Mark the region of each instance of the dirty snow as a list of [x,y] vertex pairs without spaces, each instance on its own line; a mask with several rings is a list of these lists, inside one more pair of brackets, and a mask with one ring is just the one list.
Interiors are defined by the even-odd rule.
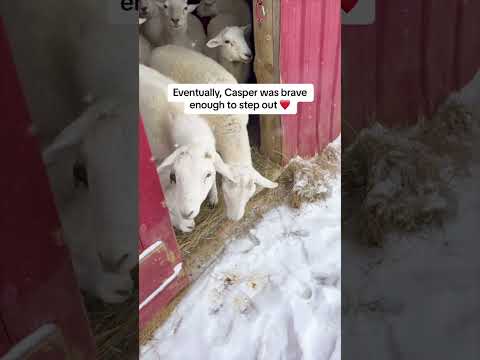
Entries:
[[[246,237],[235,239],[227,248],[222,258],[198,280],[163,327],[157,330],[153,340],[141,349],[141,359],[184,360],[198,359],[207,360],[299,360],[340,360],[340,306],[341,236],[340,175],[332,183],[331,195],[324,201],[303,206],[299,211],[285,206],[274,209]],[[340,138],[333,143],[339,149]]]
[[[480,263],[478,259],[480,252],[480,224],[479,220],[480,206],[480,196],[478,181],[480,174],[480,133],[476,133],[476,141],[472,150],[474,158],[471,167],[471,176],[458,176],[450,183],[458,204],[456,215],[441,228],[431,228],[410,235],[390,234],[383,249],[362,249],[355,240],[355,235],[349,232],[349,226],[344,227],[342,250],[349,263],[343,265],[343,305],[345,311],[342,315],[343,341],[349,344],[343,355],[347,358],[361,354],[361,359],[425,359],[448,360],[453,359],[478,360],[480,352],[480,322],[478,316],[480,312]],[[469,86],[468,98],[463,103],[478,106],[473,109],[475,118],[480,120],[480,71],[475,80]]]

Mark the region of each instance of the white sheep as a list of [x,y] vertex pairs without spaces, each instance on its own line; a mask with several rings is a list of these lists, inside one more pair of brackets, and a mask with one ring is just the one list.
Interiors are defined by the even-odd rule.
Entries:
[[[208,195],[210,204],[214,205],[218,202],[215,176],[217,171],[222,175],[234,180],[228,168],[215,150],[215,138],[207,122],[199,116],[183,114],[183,108],[167,103],[167,86],[174,82],[152,69],[140,64],[139,69],[139,96],[140,110],[154,158],[163,161],[158,168],[159,173],[166,170],[169,174],[168,178],[159,176],[164,189],[174,186],[172,198],[174,197],[178,213],[185,219],[189,220],[195,218],[199,213],[201,204]],[[166,151],[169,156],[164,156]]]
[[63,238],[69,249],[74,271],[79,283],[80,288],[108,303],[117,303],[122,302],[128,298],[133,288],[133,282],[128,271],[113,272],[114,268],[122,266],[121,262],[115,265],[102,263],[102,259],[99,256],[94,234],[94,224],[92,216],[92,204],[91,195],[85,188],[76,189],[70,202],[59,208],[59,213],[63,229]]
[[149,18],[142,26],[143,33],[150,42],[155,46],[160,46],[169,44],[173,44],[186,47],[200,52],[204,52],[206,37],[204,29],[199,19],[191,14],[199,5],[188,5],[186,0],[155,0],[153,4],[149,4],[149,8],[153,8],[149,12]]
[[[223,177],[222,186],[226,208],[227,218],[237,221],[243,217],[246,205],[249,199],[254,195],[256,188],[255,184],[269,188],[275,188],[278,184],[265,178],[253,168],[247,127],[248,115],[213,115],[205,116],[215,136],[217,150],[233,174],[235,182]],[[237,83],[234,77],[218,63],[206,56],[182,47],[168,45],[153,50],[151,58],[151,67],[180,83],[191,83],[195,84],[212,83],[233,84]]]
[[139,62],[143,64],[148,65],[149,64],[152,48],[152,47],[148,40],[141,34],[139,34]]
[[236,15],[228,14],[219,14],[209,22],[207,33],[209,41],[206,44],[207,49],[205,53],[214,59],[234,76],[239,83],[243,83],[247,82],[252,72],[252,52],[247,40],[251,31],[251,24],[241,24]]
[[233,14],[237,17],[241,24],[247,24],[251,23],[251,14],[250,9],[246,1],[242,0],[201,0],[197,9],[197,14],[202,17],[214,17],[220,14],[227,13]]
[[[82,157],[86,160],[94,231],[95,241],[106,262],[114,264],[122,259],[126,271],[138,265],[137,174],[137,142],[136,135],[138,123],[137,90],[137,71],[127,71],[128,65],[125,54],[137,54],[137,34],[128,27],[112,24],[102,4],[95,0],[74,0],[66,2],[51,0],[44,0],[27,4],[23,1],[7,4],[0,2],[0,12],[4,18],[22,83],[36,135],[40,139],[42,147],[47,146],[61,132],[70,139],[57,138],[63,146],[52,145],[61,153],[66,147],[83,149]],[[84,130],[94,123],[98,124],[92,137],[85,142],[81,141]],[[65,128],[82,112],[84,122],[71,131]],[[51,171],[52,165],[48,168],[51,184],[57,184],[59,176]],[[71,180],[72,168],[66,165],[63,177]],[[26,27],[20,21],[28,18],[30,26]],[[59,190],[56,186],[52,189],[58,199]],[[118,40],[122,38],[122,46],[118,46]],[[115,292],[110,286],[106,292]],[[67,203],[71,195],[71,191],[66,197]],[[57,207],[64,203],[56,201]],[[131,13],[133,22],[136,14]],[[88,104],[83,100],[89,98]]]

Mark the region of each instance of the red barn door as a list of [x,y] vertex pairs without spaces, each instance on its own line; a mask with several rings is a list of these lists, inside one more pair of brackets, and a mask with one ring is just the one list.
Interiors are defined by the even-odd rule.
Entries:
[[168,210],[164,201],[164,197],[156,171],[155,163],[151,160],[152,156],[142,121],[140,121],[139,130],[139,191],[140,239],[139,250],[140,254],[139,265],[139,274],[140,288],[139,293],[140,329],[143,330],[149,321],[172,300],[177,293],[185,287],[188,282],[188,278],[182,268],[182,258],[170,220]]
[[[30,349],[35,354],[32,359],[59,359],[62,354],[77,359],[95,359],[95,353],[93,340],[79,290],[74,275],[68,251],[58,234],[60,227],[52,195],[37,143],[29,131],[30,122],[27,108],[7,41],[7,36],[0,19],[0,100],[1,118],[0,143],[2,147],[0,154],[1,173],[0,182],[0,238],[2,242],[2,248],[0,252],[0,357],[8,351],[18,351],[20,343],[26,338],[30,338],[29,345],[51,345],[47,347],[40,346]],[[27,357],[21,354],[22,359]]]

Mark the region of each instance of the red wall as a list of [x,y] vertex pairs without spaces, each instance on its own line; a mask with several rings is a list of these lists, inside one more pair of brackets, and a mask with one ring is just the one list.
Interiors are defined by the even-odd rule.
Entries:
[[[182,262],[181,256],[170,221],[168,210],[164,202],[164,197],[156,171],[155,164],[151,159],[150,149],[142,121],[139,122],[139,208],[140,238],[139,251],[141,255],[145,250],[150,254],[140,259],[139,274],[139,301],[140,305],[166,281],[174,272],[174,266]],[[155,315],[159,311],[170,302],[177,293],[187,285],[188,278],[183,271],[140,310],[139,322],[140,330],[144,328]],[[160,244],[157,248],[154,244]],[[156,249],[149,253],[152,248]]]
[[359,129],[367,127],[374,118],[387,126],[401,126],[415,123],[420,115],[431,115],[451,92],[460,88],[468,82],[480,67],[480,25],[478,18],[480,11],[480,1],[448,0],[443,1],[433,0],[376,0],[376,21],[373,25],[359,26],[346,25],[342,27],[343,77],[342,83],[343,107],[342,125],[344,132],[342,140],[349,141]]
[[298,154],[302,156],[311,156],[320,151],[340,134],[340,105],[341,45],[340,22],[340,0],[281,0],[280,62],[281,76],[281,83],[313,83],[315,90],[315,101],[311,103],[303,103],[299,104],[297,115],[287,115],[282,117],[283,133],[283,152],[287,160]]
[[[28,130],[31,125],[27,108],[7,41],[6,34],[0,18],[0,107],[2,111],[2,119],[0,133],[2,175],[0,179],[0,238],[2,242],[2,249],[0,253],[0,358],[8,347],[20,341],[45,323],[55,323],[61,330],[68,348],[83,359],[95,359],[95,352],[93,340],[79,290],[74,275],[68,251],[62,240],[55,235],[60,228],[60,224],[37,142]],[[45,355],[44,360],[53,359],[53,356]]]

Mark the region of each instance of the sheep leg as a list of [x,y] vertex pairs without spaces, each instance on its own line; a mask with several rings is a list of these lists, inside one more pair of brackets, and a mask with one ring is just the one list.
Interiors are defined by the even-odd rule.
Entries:
[[216,182],[215,181],[211,188],[208,195],[208,201],[211,208],[215,207],[218,203],[218,191]]

